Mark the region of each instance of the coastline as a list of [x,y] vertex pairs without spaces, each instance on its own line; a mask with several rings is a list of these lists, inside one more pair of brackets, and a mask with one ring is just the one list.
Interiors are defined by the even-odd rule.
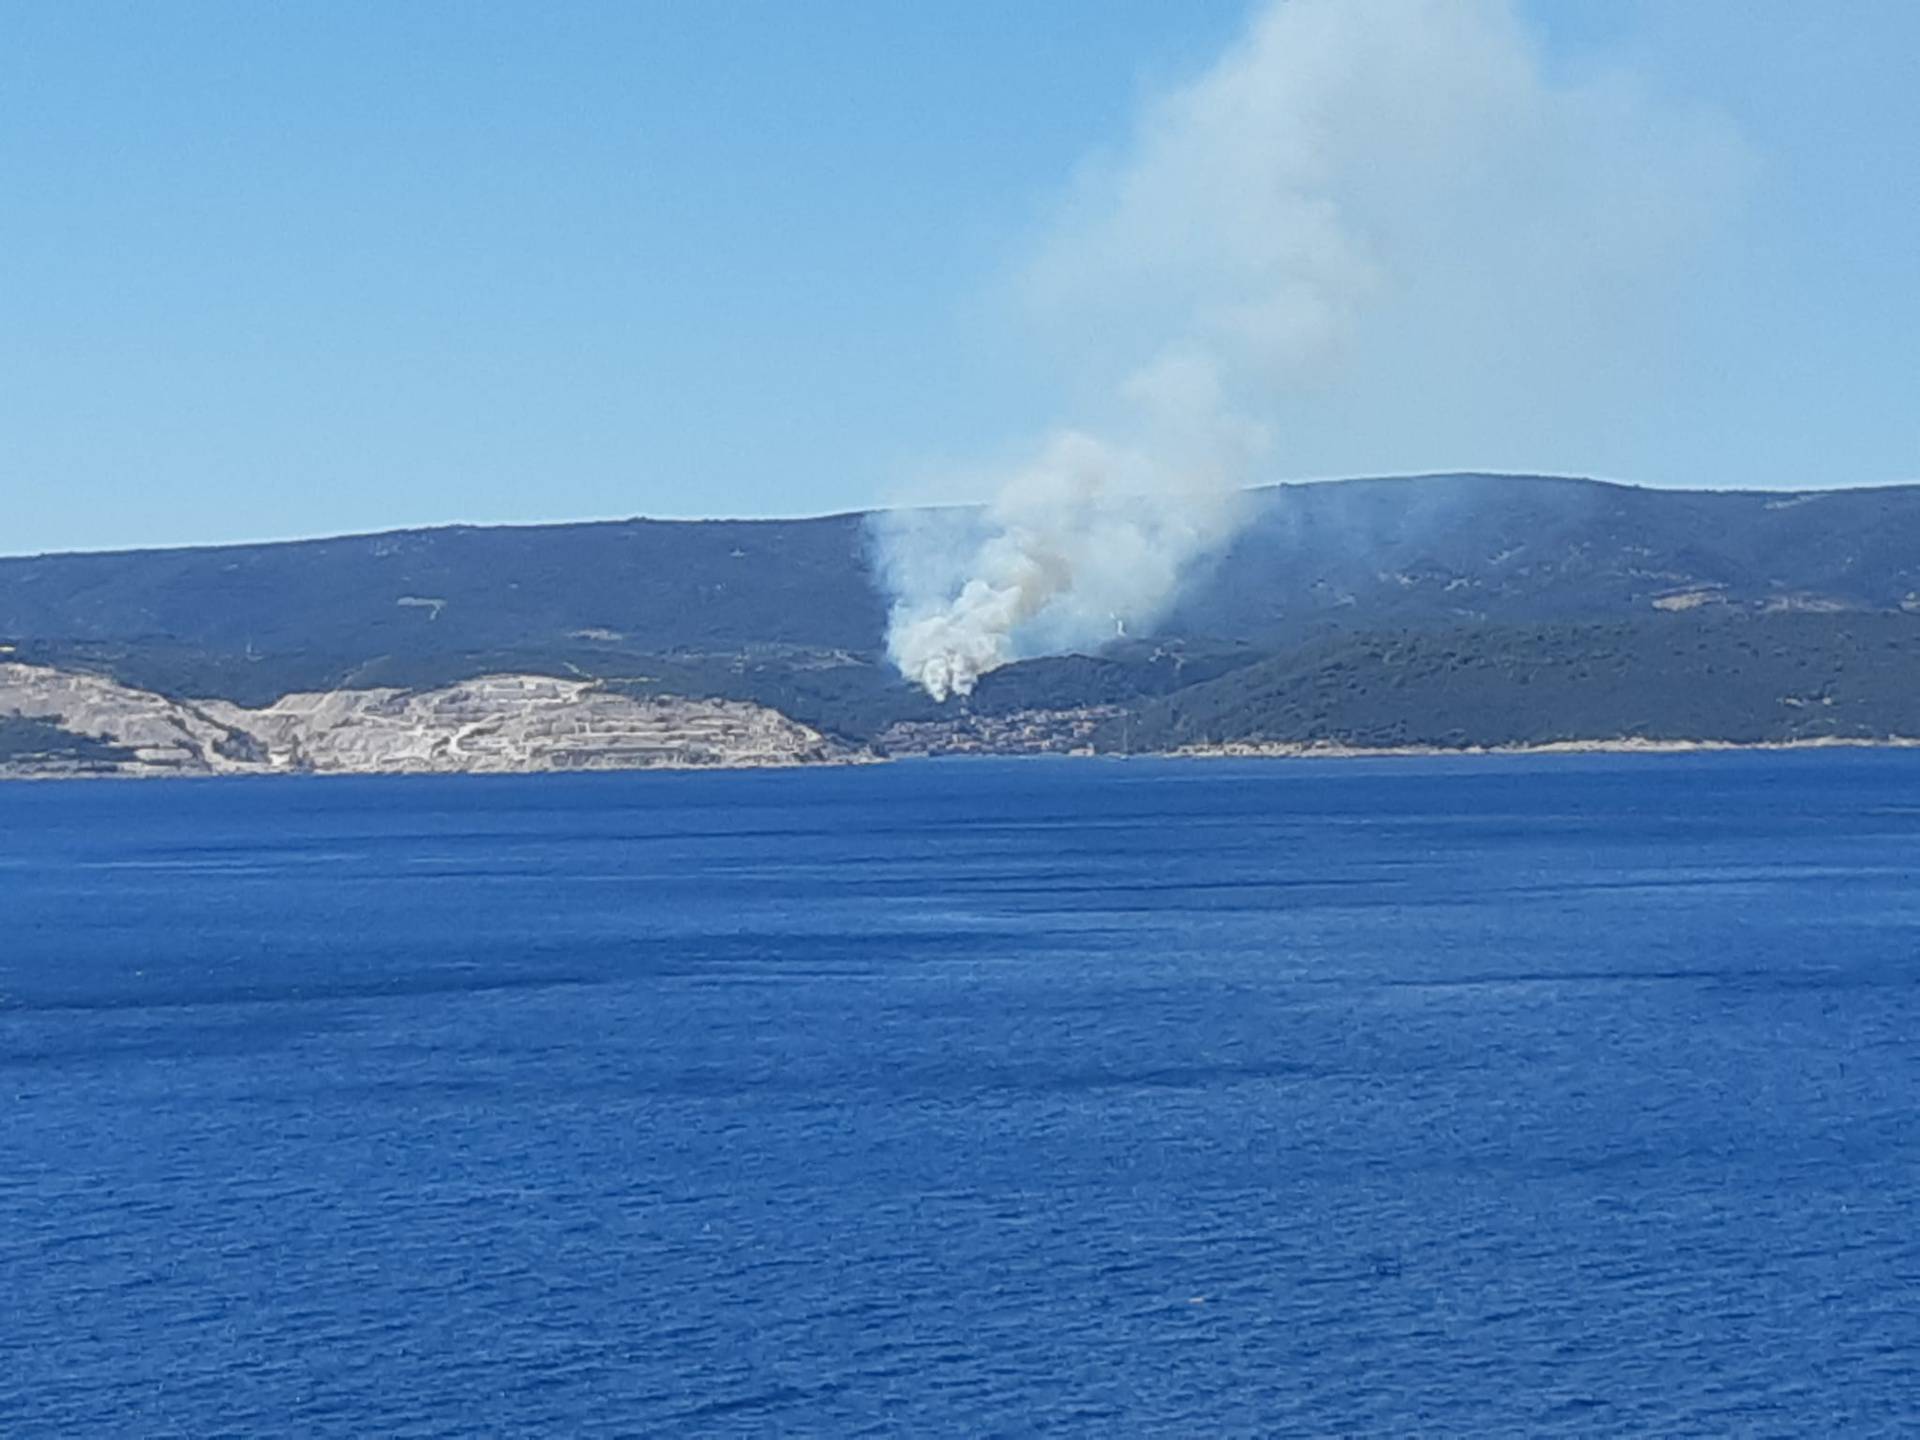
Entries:
[[157,767],[137,769],[0,769],[0,784],[73,781],[246,780],[271,778],[490,777],[670,774],[851,768],[930,761],[946,764],[979,760],[1256,760],[1514,757],[1520,758],[1577,755],[1660,755],[1817,750],[1899,750],[1920,748],[1920,737],[1896,736],[1879,738],[1832,737],[1771,741],[1735,741],[1708,739],[1658,740],[1630,737],[1507,745],[1366,747],[1322,742],[1239,742],[1162,751],[1102,752],[1087,750],[1031,752],[881,755],[851,751],[816,759],[755,758],[723,763],[656,763],[632,766],[619,765],[455,768],[422,766],[359,769],[282,766],[209,771]]
[[1895,749],[1920,748],[1920,737],[1892,736],[1884,737],[1818,737],[1792,740],[1738,741],[1712,739],[1665,740],[1630,737],[1561,740],[1534,744],[1364,747],[1328,742],[1232,742],[1151,753],[1162,758],[1235,759],[1365,758],[1475,756],[1536,756],[1578,754],[1665,754],[1832,749]]

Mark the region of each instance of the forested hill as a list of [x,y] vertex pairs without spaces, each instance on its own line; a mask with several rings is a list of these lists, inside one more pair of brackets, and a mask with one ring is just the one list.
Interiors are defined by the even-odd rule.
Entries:
[[[0,559],[0,642],[64,645],[133,643],[190,657],[314,657],[328,667],[416,661],[433,671],[454,655],[546,651],[591,668],[592,656],[785,647],[873,656],[881,649],[887,604],[876,588],[862,515],[803,520],[666,522],[641,520],[533,527],[456,527],[294,543]],[[1627,618],[1662,608],[1896,610],[1920,601],[1920,486],[1786,494],[1645,490],[1578,480],[1454,475],[1268,488],[1251,496],[1251,523],[1162,626],[1167,634],[1269,644],[1326,622],[1350,629]]]
[[[1117,713],[1097,743],[1165,748],[1251,739],[1482,744],[1624,731],[1721,737],[1920,734],[1920,690],[1908,640],[1920,627],[1920,486],[1778,493],[1647,490],[1573,479],[1443,475],[1274,487],[1250,493],[1248,524],[1158,628],[1099,655],[1030,661],[990,675],[970,703],[940,708],[899,681],[882,656],[887,601],[877,586],[867,516],[755,521],[630,521],[514,528],[454,527],[307,542],[0,559],[0,659],[100,675],[165,696],[265,705],[292,691],[443,686],[487,674],[538,674],[606,681],[629,693],[750,700],[858,744],[901,726],[970,726],[1016,748],[1014,716],[1028,711]],[[1810,678],[1837,654],[1844,659],[1825,691]],[[1091,735],[1094,719],[1059,734]]]
[[884,626],[884,605],[868,580],[862,516],[850,515],[795,521],[624,521],[528,527],[450,527],[298,542],[0,559],[0,638],[122,642],[154,638],[214,652],[270,654],[301,650],[341,656],[444,653],[607,636],[647,651],[689,647],[723,650],[770,644],[872,649]]
[[1920,618],[1903,615],[1780,613],[1755,617],[1665,617],[1595,624],[1504,626],[1331,635],[1160,695],[1143,696],[1095,733],[1097,747],[1117,751],[1154,752],[1228,745],[1338,745],[1358,748],[1531,746],[1596,740],[1715,741],[1739,744],[1920,738]]

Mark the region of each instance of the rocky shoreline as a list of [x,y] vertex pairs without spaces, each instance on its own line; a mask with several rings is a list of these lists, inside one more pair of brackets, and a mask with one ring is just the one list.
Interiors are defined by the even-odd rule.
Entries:
[[891,726],[865,745],[834,738],[767,706],[736,700],[635,696],[592,680],[523,674],[491,675],[423,691],[379,688],[291,694],[256,709],[221,700],[177,700],[92,674],[21,664],[0,664],[0,780],[280,774],[503,774],[638,770],[729,769],[879,763],[901,759],[978,756],[1159,756],[1200,759],[1328,759],[1497,755],[1644,754],[1835,748],[1912,748],[1920,736],[1822,737],[1754,741],[1696,738],[1595,737],[1525,744],[1368,746],[1326,741],[1245,741],[1120,752],[1095,743],[1097,732],[1121,712],[1114,706],[1024,710],[988,717],[957,711],[950,720]]
[[528,773],[601,770],[729,768],[859,762],[868,756],[766,707],[738,701],[631,697],[593,681],[526,675],[495,675],[424,691],[376,689],[293,694],[256,710],[216,700],[177,700],[86,674],[13,664],[0,666],[0,721],[33,726],[33,734],[0,757],[0,778],[48,778],[263,774]]

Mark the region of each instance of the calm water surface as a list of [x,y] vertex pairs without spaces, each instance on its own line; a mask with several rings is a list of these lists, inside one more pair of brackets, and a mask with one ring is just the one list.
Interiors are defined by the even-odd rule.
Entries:
[[1920,755],[1843,754],[1253,763],[960,763],[797,773],[0,786],[0,1435],[1689,1433],[1894,1433],[1920,1426]]

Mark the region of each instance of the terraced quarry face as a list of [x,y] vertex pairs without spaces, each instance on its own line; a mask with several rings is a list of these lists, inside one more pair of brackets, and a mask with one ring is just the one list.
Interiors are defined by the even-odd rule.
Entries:
[[493,676],[421,693],[384,689],[290,695],[260,710],[220,701],[178,701],[92,676],[18,664],[0,666],[0,714],[36,723],[43,743],[0,764],[18,773],[220,774],[304,771],[327,773],[497,772],[799,764],[831,761],[846,753],[820,735],[763,706],[724,700],[638,699],[606,691],[592,682],[517,675]]

